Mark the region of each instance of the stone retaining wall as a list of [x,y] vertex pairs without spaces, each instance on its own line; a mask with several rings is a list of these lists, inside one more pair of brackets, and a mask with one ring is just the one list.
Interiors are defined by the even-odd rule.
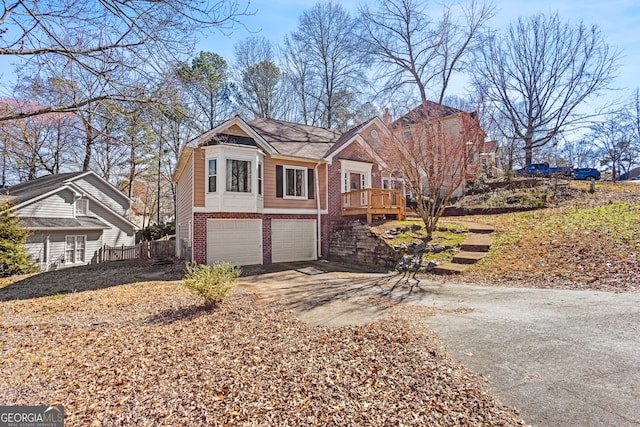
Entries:
[[360,220],[341,220],[330,223],[330,235],[328,259],[334,261],[352,264],[360,264],[384,267],[393,266],[398,255],[394,250],[375,234],[372,232],[367,224]]

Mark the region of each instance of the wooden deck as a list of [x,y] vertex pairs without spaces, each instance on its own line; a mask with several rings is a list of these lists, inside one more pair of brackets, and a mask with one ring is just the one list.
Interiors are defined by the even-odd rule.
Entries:
[[397,219],[402,220],[406,218],[406,200],[400,190],[372,189],[365,189],[348,192],[342,194],[342,216],[366,216],[368,223],[371,223],[374,216],[382,216],[393,215]]

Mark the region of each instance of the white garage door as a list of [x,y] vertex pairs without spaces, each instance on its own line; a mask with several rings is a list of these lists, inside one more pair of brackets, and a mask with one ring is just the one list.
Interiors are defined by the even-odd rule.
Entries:
[[313,260],[317,259],[316,228],[316,220],[272,220],[272,262],[284,262]]
[[219,261],[226,261],[238,265],[247,265],[262,264],[262,221],[259,219],[209,219],[207,222],[207,264],[212,264]]

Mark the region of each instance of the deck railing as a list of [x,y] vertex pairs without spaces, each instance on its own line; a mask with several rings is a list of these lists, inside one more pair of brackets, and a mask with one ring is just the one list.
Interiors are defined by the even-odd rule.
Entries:
[[374,215],[394,215],[399,219],[404,219],[406,216],[406,200],[400,190],[380,189],[371,189],[355,190],[342,194],[342,212],[343,216],[356,215],[366,215],[369,223]]

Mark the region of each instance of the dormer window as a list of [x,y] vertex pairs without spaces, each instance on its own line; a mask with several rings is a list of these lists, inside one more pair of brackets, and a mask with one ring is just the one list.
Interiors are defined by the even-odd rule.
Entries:
[[75,215],[78,216],[87,216],[89,213],[89,200],[87,199],[81,198],[83,199],[77,199],[75,202]]

